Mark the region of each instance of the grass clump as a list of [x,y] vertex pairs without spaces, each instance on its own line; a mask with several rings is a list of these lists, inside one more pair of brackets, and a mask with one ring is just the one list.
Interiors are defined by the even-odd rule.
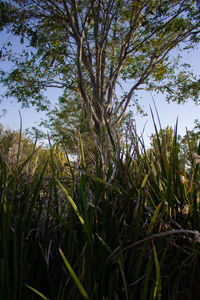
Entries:
[[[143,142],[131,128],[127,133],[123,140],[115,139],[108,128],[107,142],[93,147],[88,154],[87,145],[83,146],[80,138],[79,155],[75,163],[70,162],[67,156],[58,148],[51,146],[33,166],[34,158],[38,153],[35,145],[27,157],[22,160],[16,159],[15,167],[7,160],[2,148],[0,160],[1,195],[0,218],[0,271],[1,299],[48,299],[52,300],[79,299],[197,299],[200,292],[198,280],[200,274],[199,257],[200,238],[199,209],[200,177],[198,148],[190,167],[184,165],[177,134],[177,125],[169,140],[164,131],[158,132],[156,125],[152,148],[146,149]],[[21,138],[19,137],[17,157],[19,157]]]

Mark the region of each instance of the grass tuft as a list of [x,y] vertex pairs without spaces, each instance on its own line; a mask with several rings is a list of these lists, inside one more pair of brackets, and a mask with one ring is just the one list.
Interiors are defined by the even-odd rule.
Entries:
[[[193,153],[189,144],[187,156],[183,157],[181,143],[178,137],[176,124],[175,130],[158,130],[154,121],[155,131],[150,148],[146,148],[141,137],[137,136],[135,128],[128,127],[127,132],[120,138],[119,133],[115,136],[106,123],[105,143],[94,143],[89,150],[79,135],[79,153],[76,161],[72,163],[63,148],[51,145],[45,150],[37,146],[37,142],[25,146],[22,131],[18,134],[18,143],[15,147],[15,156],[6,150],[5,143],[0,145],[0,275],[1,299],[16,300],[27,299],[34,300],[39,298],[56,300],[77,299],[139,299],[143,300],[160,299],[198,299],[200,288],[198,280],[200,273],[199,247],[200,243],[200,174],[198,149]],[[190,160],[186,164],[185,157]]]

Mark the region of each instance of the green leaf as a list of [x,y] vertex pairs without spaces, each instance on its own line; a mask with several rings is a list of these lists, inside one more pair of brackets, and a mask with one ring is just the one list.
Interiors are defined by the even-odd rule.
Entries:
[[144,188],[147,182],[147,180],[149,176],[149,174],[146,174],[145,178],[144,178],[142,183],[141,188]]
[[26,284],[25,285],[25,286],[34,292],[38,295],[43,299],[46,300],[51,300],[45,296],[40,292],[37,290]]
[[63,253],[61,249],[59,249],[60,253],[65,264],[69,272],[76,284],[80,292],[84,299],[89,299],[89,297],[83,286],[74,272],[71,266]]
[[154,290],[153,299],[156,299],[161,300],[161,280],[160,265],[159,263],[157,254],[155,246],[153,241],[152,239],[153,251],[155,264],[156,270],[156,282]]
[[64,187],[57,178],[56,180],[66,195],[75,212],[79,219],[82,225],[85,225],[85,223],[75,203],[67,191]]
[[152,231],[153,227],[155,223],[159,212],[162,204],[161,202],[156,208],[156,209],[154,213],[149,226],[147,232],[147,236],[149,236]]

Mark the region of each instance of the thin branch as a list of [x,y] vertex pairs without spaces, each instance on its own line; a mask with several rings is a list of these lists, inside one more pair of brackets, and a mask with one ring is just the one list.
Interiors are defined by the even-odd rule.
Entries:
[[120,103],[116,111],[116,114],[125,102],[125,105],[122,112],[118,118],[116,122],[116,124],[119,124],[124,116],[125,113],[131,100],[131,98],[135,90],[138,89],[139,85],[143,83],[144,81],[149,75],[152,72],[156,65],[160,63],[173,48],[183,40],[189,36],[191,32],[191,29],[190,29],[181,36],[176,37],[176,39],[172,40],[169,47],[168,43],[165,44],[161,49],[161,50],[163,53],[163,54],[158,60],[156,52],[154,53],[147,68],[145,70],[136,84],[131,88],[129,92]]
[[[118,248],[114,251],[113,252],[112,257],[113,255],[113,254],[118,255],[119,255],[128,250],[138,245],[142,244],[147,241],[172,235],[182,234],[189,235],[193,235],[194,237],[194,241],[198,242],[199,244],[200,240],[200,233],[197,231],[187,230],[181,229],[179,230],[173,230],[162,232],[155,234],[154,234],[136,242],[131,244],[128,246],[122,249],[118,250]],[[106,261],[109,263],[111,258],[111,256],[109,256]]]

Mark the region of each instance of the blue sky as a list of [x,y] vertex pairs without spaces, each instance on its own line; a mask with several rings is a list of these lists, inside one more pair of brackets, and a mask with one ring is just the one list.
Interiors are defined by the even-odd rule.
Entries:
[[[185,105],[172,103],[168,104],[165,100],[165,96],[154,94],[154,97],[161,122],[163,128],[169,125],[174,128],[177,117],[179,120],[178,133],[184,136],[186,129],[193,129],[195,119],[200,119],[200,106],[196,106],[190,99]],[[37,127],[39,125],[40,119],[45,117],[45,113],[39,113],[34,110],[34,108],[26,109],[22,109],[15,99],[1,99],[0,107],[0,123],[6,128],[15,129],[19,129],[20,124],[19,111],[20,110],[22,118],[23,130],[24,130],[33,126]],[[146,123],[144,134],[145,141],[148,143],[148,138],[154,131],[153,124],[150,113],[149,104],[153,108],[153,104],[152,95],[148,92],[141,92],[141,103],[144,109],[147,113],[149,117],[136,116],[136,122],[137,130],[139,134],[143,131],[144,126]],[[190,64],[198,77],[200,74],[200,49],[190,50],[190,53],[184,53],[183,57],[185,62]],[[4,32],[0,32],[0,45],[7,41],[11,40],[16,50],[21,48],[18,40],[10,34],[8,35]],[[57,89],[52,89],[46,94],[53,104],[62,92]],[[7,68],[7,62],[0,62],[0,68]],[[4,116],[1,112],[3,110],[7,110],[7,112]],[[3,90],[1,86],[1,94]]]

